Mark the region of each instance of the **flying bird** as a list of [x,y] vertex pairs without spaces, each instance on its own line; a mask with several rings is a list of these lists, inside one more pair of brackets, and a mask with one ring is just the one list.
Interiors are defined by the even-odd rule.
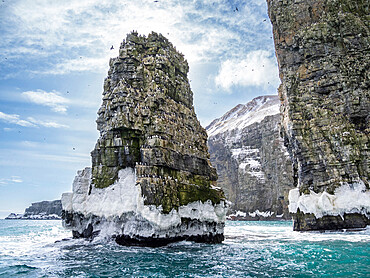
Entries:
[[113,44],[110,49],[111,50],[113,50],[114,49]]

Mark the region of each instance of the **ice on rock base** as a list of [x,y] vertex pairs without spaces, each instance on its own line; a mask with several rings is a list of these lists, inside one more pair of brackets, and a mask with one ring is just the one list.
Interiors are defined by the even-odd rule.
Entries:
[[343,219],[344,214],[353,213],[357,213],[362,214],[369,218],[370,216],[370,191],[367,190],[365,184],[361,181],[351,184],[345,183],[336,189],[333,195],[325,192],[316,193],[310,190],[310,194],[304,194],[300,195],[299,188],[292,189],[289,193],[289,211],[292,213],[297,213],[298,209],[305,214],[313,213],[316,218],[321,218],[326,215],[336,216],[340,215]]
[[[223,234],[223,230],[228,204],[222,200],[219,204],[214,205],[209,201],[205,202],[197,201],[178,208],[178,210],[174,209],[168,214],[163,213],[161,207],[157,207],[153,205],[144,205],[144,199],[142,195],[140,186],[136,182],[136,176],[134,168],[126,168],[119,171],[118,180],[112,185],[102,189],[91,186],[91,168],[86,168],[82,171],[79,170],[73,184],[74,193],[63,193],[62,200],[63,209],[66,214],[74,214],[83,215],[76,231],[81,235],[87,230],[90,224],[92,225],[91,234],[102,232],[111,236],[120,236],[125,235],[136,238],[146,238],[153,237],[157,238],[180,237],[187,239],[187,237],[203,234],[209,227],[201,223],[215,223],[214,229],[209,230],[210,233]],[[183,226],[183,218],[198,224],[186,229]],[[70,224],[67,219],[64,223],[66,228],[76,229],[76,223]]]

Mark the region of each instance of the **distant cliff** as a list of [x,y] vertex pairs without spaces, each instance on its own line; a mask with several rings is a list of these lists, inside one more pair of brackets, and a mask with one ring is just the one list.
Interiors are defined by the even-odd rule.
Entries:
[[62,211],[62,207],[61,200],[55,200],[53,201],[45,201],[33,203],[30,207],[26,208],[25,213],[23,214],[18,214],[12,213],[7,217],[4,219],[27,219],[44,220],[61,219]]
[[212,163],[216,168],[219,176],[218,185],[223,188],[227,197],[232,203],[231,210],[238,219],[253,220],[291,219],[288,209],[288,191],[293,188],[293,173],[290,159],[279,133],[279,110],[280,106],[278,96],[262,96],[254,99],[245,105],[239,104],[221,117],[213,121],[206,129],[209,136],[208,144]]
[[270,18],[273,26],[274,39],[280,74],[281,82],[279,93],[281,99],[282,131],[288,150],[292,156],[297,188],[291,191],[289,198],[289,207],[294,216],[294,230],[314,230],[364,227],[369,223],[370,207],[369,161],[370,125],[370,57],[369,0],[312,0],[292,1],[267,0]]

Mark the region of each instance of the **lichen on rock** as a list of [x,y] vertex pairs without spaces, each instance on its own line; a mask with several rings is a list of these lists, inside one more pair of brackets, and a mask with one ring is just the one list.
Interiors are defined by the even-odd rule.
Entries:
[[[305,199],[305,195],[326,193],[332,196],[342,187],[348,185],[355,189],[355,184],[363,184],[365,192],[369,191],[369,126],[370,97],[369,90],[370,32],[369,28],[368,1],[360,0],[352,1],[348,0],[292,1],[267,0],[269,13],[273,28],[276,53],[279,65],[280,77],[282,82],[279,88],[279,94],[281,99],[282,131],[288,149],[293,159],[293,167],[297,177],[296,182],[301,200]],[[322,217],[318,217],[308,211],[304,212],[299,207],[294,211],[295,229],[299,230],[364,227],[369,223],[369,210],[364,202],[361,209],[348,203],[347,213],[343,221],[337,221],[335,225],[329,224],[334,222],[326,220],[340,215],[332,215],[331,211],[322,210]],[[351,218],[351,211],[353,211],[353,222]],[[358,212],[365,217],[358,217]]]
[[[182,54],[178,52],[166,38],[153,32],[147,38],[132,31],[121,45],[118,57],[110,60],[110,69],[104,83],[103,102],[98,112],[97,127],[100,132],[100,136],[92,153],[92,168],[79,173],[80,176],[89,176],[81,197],[76,190],[70,195],[65,195],[64,202],[65,213],[64,224],[75,231],[76,236],[86,236],[103,229],[101,222],[114,223],[114,234],[120,243],[128,244],[132,239],[137,243],[147,243],[161,237],[160,243],[170,239],[197,239],[209,242],[219,242],[223,237],[223,229],[227,204],[222,191],[215,187],[217,178],[216,170],[210,164],[207,146],[207,135],[197,119],[193,106],[193,96],[187,76],[188,65]],[[97,201],[91,195],[114,199],[118,213],[109,213],[98,215],[109,203],[101,203],[101,208],[85,209]],[[164,228],[149,216],[151,210],[160,218],[176,218],[172,225]],[[130,202],[125,199],[125,190],[131,191],[131,197],[136,198],[133,206],[128,209],[124,206]],[[200,210],[219,216],[205,220],[197,217],[197,212],[201,216]],[[190,206],[195,211],[191,215],[181,214]],[[124,172],[132,178],[124,182],[122,176]],[[143,229],[151,230],[151,234],[144,234]],[[84,208],[79,208],[78,203],[84,203]],[[122,196],[121,200],[115,200],[116,196]],[[80,178],[76,178],[75,184],[79,182]],[[124,227],[130,225],[130,231]],[[74,198],[81,199],[75,203]],[[190,227],[194,227],[190,235]],[[115,187],[118,192],[112,192]]]

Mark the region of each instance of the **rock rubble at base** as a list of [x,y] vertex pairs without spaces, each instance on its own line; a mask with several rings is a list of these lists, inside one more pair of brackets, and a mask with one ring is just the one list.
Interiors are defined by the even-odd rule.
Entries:
[[207,242],[220,242],[223,238],[223,230],[227,207],[222,190],[215,187],[217,175],[209,160],[206,131],[200,126],[193,108],[193,97],[187,76],[188,66],[184,58],[165,37],[152,32],[147,38],[132,31],[121,45],[118,57],[110,60],[110,69],[104,83],[103,102],[98,112],[97,124],[100,136],[92,153],[92,167],[78,172],[73,187],[73,193],[63,194],[62,200],[64,212],[63,219],[64,226],[71,229],[75,237],[89,237],[99,233],[105,233],[116,238],[119,244],[137,244],[150,245],[151,240],[160,243],[183,239],[192,239]]
[[[330,199],[335,199],[337,189],[346,184],[352,189],[359,183],[364,185],[363,194],[369,194],[369,136],[370,132],[369,113],[370,109],[369,74],[370,53],[369,48],[370,36],[368,12],[369,6],[368,1],[330,0],[311,0],[295,1],[267,0],[270,18],[273,26],[274,39],[281,80],[279,95],[281,99],[281,114],[282,132],[286,144],[293,159],[293,169],[296,177],[295,184],[298,188],[298,199],[302,200],[312,194],[327,194]],[[367,203],[355,204],[347,202],[347,206],[342,214],[331,208],[335,205],[323,206],[320,215],[316,214],[317,208],[306,209],[302,206],[290,211],[294,214],[294,230],[334,229],[364,227],[369,223],[370,211]]]

